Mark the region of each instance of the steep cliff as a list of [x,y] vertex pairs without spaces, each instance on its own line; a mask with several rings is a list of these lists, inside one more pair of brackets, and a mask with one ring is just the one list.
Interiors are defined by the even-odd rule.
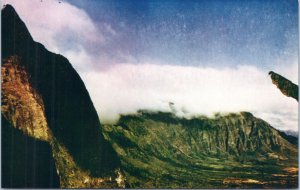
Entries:
[[297,85],[293,83],[289,80],[282,76],[272,71],[270,71],[269,74],[272,80],[272,83],[277,86],[278,89],[285,95],[289,97],[291,97],[297,100],[298,102],[298,85]]
[[269,187],[297,187],[298,150],[296,146],[292,144],[278,131],[262,120],[253,116],[251,113],[245,112],[237,114],[217,115],[213,118],[201,117],[197,117],[189,119],[179,118],[171,113],[157,112],[141,111],[137,114],[129,115],[125,115],[121,117],[118,124],[113,126],[107,125],[104,126],[106,138],[112,142],[113,146],[122,159],[122,163],[125,169],[128,182],[132,187],[144,187],[151,188],[155,187],[164,188],[178,188],[182,187],[191,188],[215,188],[220,187],[224,188],[233,187],[246,188]]
[[32,137],[25,135],[19,130],[15,128],[11,127],[8,121],[2,115],[1,122],[2,120],[1,127],[2,131],[1,135],[2,142],[1,147],[2,153],[1,157],[2,163],[2,173],[1,177],[2,181],[2,187],[5,188],[60,188],[60,182],[59,177],[56,170],[55,163],[53,158],[50,144],[46,142],[41,141]]
[[[50,52],[42,45],[34,41],[26,27],[11,5],[6,5],[2,10],[2,67],[1,71],[2,75],[2,110],[1,114],[11,126],[20,130],[24,136],[31,137],[43,141],[48,142],[52,149],[52,154],[55,161],[56,169],[59,175],[61,187],[124,187],[124,179],[120,170],[120,161],[117,155],[109,143],[103,137],[101,127],[97,113],[82,80],[66,58],[62,56]],[[3,167],[2,173],[6,179],[15,177],[10,174],[9,168]],[[14,180],[22,181],[29,184],[25,187],[34,187],[34,184],[20,178]],[[12,164],[20,162],[22,156],[18,157],[13,157]],[[6,155],[15,150],[2,149],[2,155]],[[6,143],[7,138],[2,138],[2,144]],[[37,161],[33,159],[28,161],[33,164]],[[4,180],[3,186],[10,187]],[[43,154],[42,149],[35,154]],[[19,143],[18,138],[12,140]],[[14,143],[14,146],[23,146]],[[3,133],[4,137],[8,134]],[[27,154],[26,151],[21,154]]]

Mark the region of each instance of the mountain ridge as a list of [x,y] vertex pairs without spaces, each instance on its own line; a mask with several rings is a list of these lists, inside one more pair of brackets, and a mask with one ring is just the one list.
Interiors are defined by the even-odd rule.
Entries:
[[[66,58],[61,55],[50,52],[41,44],[34,41],[24,23],[19,17],[11,5],[7,5],[2,10],[2,66],[1,70],[2,78],[2,123],[8,133],[2,133],[2,187],[16,187],[107,188],[125,187],[125,183],[132,188],[253,188],[294,188],[298,186],[298,148],[294,139],[275,129],[271,125],[248,112],[234,113],[226,115],[217,115],[213,118],[201,116],[188,119],[178,117],[172,113],[162,112],[140,111],[136,114],[122,115],[116,125],[101,125],[95,108],[81,78]],[[31,153],[38,161],[31,159],[26,154],[26,149]],[[19,167],[23,157],[27,158],[24,167]],[[27,173],[34,173],[40,175],[33,175],[26,179]],[[27,141],[31,143],[10,143]],[[38,148],[33,149],[35,143]],[[26,167],[28,164],[35,167]]]
[[[50,52],[41,44],[34,41],[25,24],[20,18],[14,9],[11,5],[6,5],[1,12],[2,26],[1,30],[2,34],[2,66],[1,70],[2,76],[2,98],[2,114],[12,126],[21,130],[25,135],[44,140],[52,145],[52,150],[59,151],[54,153],[54,158],[56,158],[56,165],[62,169],[58,172],[60,179],[60,187],[66,187],[80,188],[87,187],[124,187],[124,182],[120,167],[120,160],[112,148],[110,143],[105,140],[101,132],[101,125],[96,111],[83,81],[67,59],[61,55]],[[12,164],[17,163],[20,158],[14,156]],[[36,125],[27,125],[27,122],[36,122]],[[32,187],[29,185],[35,185],[28,182],[24,187]],[[43,123],[42,128],[39,128],[39,122]],[[74,176],[75,170],[79,176]],[[2,152],[2,154],[9,154],[9,152]],[[13,175],[7,179],[16,177]],[[69,170],[62,170],[65,168],[69,168]]]
[[104,133],[106,138],[112,143],[114,148],[120,157],[130,187],[139,188],[178,188],[182,187],[193,188],[264,188],[287,187],[297,187],[297,173],[287,173],[285,168],[298,168],[297,156],[298,151],[297,147],[289,142],[288,139],[281,136],[280,132],[264,121],[255,117],[250,112],[242,112],[237,114],[219,115],[214,118],[210,118],[203,116],[188,119],[176,117],[173,113],[167,112],[161,112],[141,111],[135,114],[123,115],[116,125],[104,125]]

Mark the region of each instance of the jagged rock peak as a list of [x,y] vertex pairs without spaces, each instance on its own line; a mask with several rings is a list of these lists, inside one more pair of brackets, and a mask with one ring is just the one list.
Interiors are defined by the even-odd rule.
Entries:
[[298,102],[298,85],[295,84],[289,80],[282,76],[272,71],[270,71],[269,74],[272,80],[272,83],[277,86],[278,89],[286,96],[291,97],[297,100]]
[[[120,160],[109,142],[104,139],[99,118],[88,92],[81,78],[66,58],[49,51],[41,44],[34,41],[24,23],[11,5],[6,5],[1,12],[2,50],[2,65],[5,78],[2,78],[2,84],[5,84],[5,95],[1,98],[6,98],[8,104],[3,104],[7,109],[5,117],[8,121],[10,125],[22,130],[25,135],[30,135],[34,137],[36,133],[35,128],[29,127],[19,121],[30,120],[28,123],[35,121],[42,121],[43,124],[39,131],[39,139],[51,142],[54,153],[56,160],[66,160],[67,157],[72,165],[89,178],[80,183],[66,183],[69,181],[72,171],[68,169],[62,174],[63,169],[70,168],[63,161],[56,164],[60,170],[60,177],[66,176],[60,185],[65,184],[64,188],[103,187],[123,187],[124,181],[120,167]],[[15,98],[21,104],[15,104],[15,100],[10,98],[24,93],[27,95],[22,98]],[[53,138],[44,134],[43,128],[51,131]],[[12,86],[13,84],[3,80],[12,80],[16,86]],[[22,156],[16,159],[13,163],[19,162]],[[9,152],[2,152],[2,154],[9,154]],[[27,102],[34,102],[34,105]],[[36,115],[40,118],[36,120]]]

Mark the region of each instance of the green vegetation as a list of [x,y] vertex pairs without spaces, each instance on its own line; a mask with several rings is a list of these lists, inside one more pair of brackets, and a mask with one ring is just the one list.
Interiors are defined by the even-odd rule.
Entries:
[[267,123],[255,117],[250,113],[245,112],[238,114],[231,114],[223,116],[219,114],[212,118],[200,117],[189,119],[181,118],[177,117],[171,113],[141,111],[134,115],[130,115],[122,116],[117,125],[103,125],[104,137],[111,142],[114,148],[120,157],[126,176],[129,187],[134,188],[234,188],[263,188],[278,187],[285,188],[298,186],[298,176],[296,168],[298,168],[297,147],[289,142],[281,133],[273,128]]

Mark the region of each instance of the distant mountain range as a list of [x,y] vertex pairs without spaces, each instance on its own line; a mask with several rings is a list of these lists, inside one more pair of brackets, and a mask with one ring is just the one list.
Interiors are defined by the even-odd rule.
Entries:
[[285,131],[284,132],[284,133],[291,136],[299,138],[298,137],[299,135],[297,131],[287,130]]
[[144,110],[134,114],[122,115],[116,125],[101,125],[93,104],[81,78],[65,57],[48,51],[42,44],[34,41],[25,25],[19,17],[12,6],[6,5],[2,10],[2,26],[1,101],[2,178],[2,187],[8,188],[165,188],[298,188],[298,138],[277,130],[264,121],[247,112],[235,113],[224,115],[219,114],[212,118],[202,116],[189,119],[178,117],[171,113],[161,112],[155,112]]

